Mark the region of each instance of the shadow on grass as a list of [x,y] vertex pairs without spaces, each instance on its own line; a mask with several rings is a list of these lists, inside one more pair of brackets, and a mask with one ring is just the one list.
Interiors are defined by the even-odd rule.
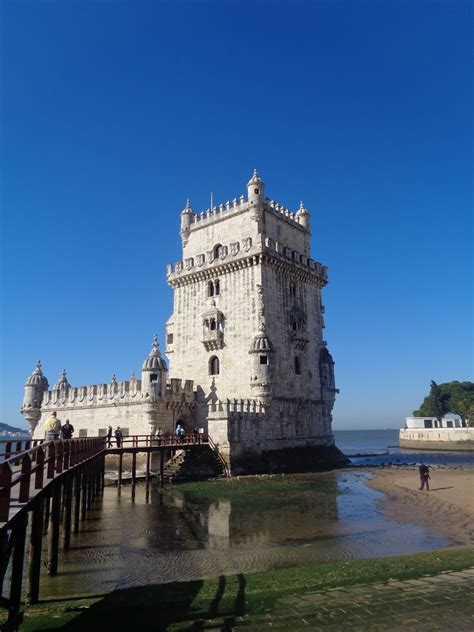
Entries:
[[[186,629],[195,631],[204,630],[205,622],[210,619],[223,618],[223,630],[233,629],[236,617],[241,616],[245,613],[245,592],[246,582],[244,574],[238,574],[235,579],[223,576],[218,577],[217,586],[210,592],[208,587],[204,594],[199,595],[205,582],[200,580],[187,582],[147,586],[115,591],[81,612],[76,618],[60,628],[69,632],[84,631],[92,632],[96,630],[117,632],[123,630],[140,630],[151,629],[155,631],[165,631],[170,624],[187,624]],[[59,629],[50,627],[42,630]]]

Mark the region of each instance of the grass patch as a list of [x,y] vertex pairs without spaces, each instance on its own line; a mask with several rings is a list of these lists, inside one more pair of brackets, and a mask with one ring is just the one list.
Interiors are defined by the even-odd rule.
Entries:
[[[23,631],[55,629],[80,630],[134,630],[145,629],[152,621],[154,630],[184,629],[195,620],[220,617],[247,615],[256,616],[268,613],[286,614],[286,605],[277,603],[282,599],[331,588],[383,582],[393,579],[399,580],[414,579],[427,575],[435,575],[444,571],[458,571],[474,566],[474,549],[451,549],[407,556],[322,564],[315,566],[294,567],[244,575],[224,577],[208,580],[155,585],[114,592],[99,598],[46,602],[28,609]],[[72,611],[67,609],[88,607],[84,610]]]
[[313,495],[319,492],[323,494],[338,492],[336,478],[333,473],[315,473],[311,474],[284,476],[286,475],[270,475],[235,477],[221,480],[180,484],[178,490],[192,499],[221,500],[222,499],[245,503],[256,502],[290,502],[293,496],[303,496],[307,494]]

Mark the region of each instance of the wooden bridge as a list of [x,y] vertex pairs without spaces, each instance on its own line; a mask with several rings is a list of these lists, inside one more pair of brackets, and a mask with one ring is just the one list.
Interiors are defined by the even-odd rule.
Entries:
[[[151,478],[151,455],[155,452],[160,454],[160,481],[163,486],[165,457],[178,451],[199,447],[212,450],[222,462],[224,472],[228,474],[227,466],[210,438],[206,435],[164,436],[137,435],[123,438],[118,446],[116,441],[111,442],[105,437],[95,437],[53,441],[32,440],[26,441],[0,441],[0,526],[0,580],[2,587],[0,607],[8,610],[8,619],[1,627],[1,631],[17,630],[23,619],[21,604],[25,566],[25,550],[28,536],[28,553],[25,601],[30,604],[38,603],[39,599],[43,537],[48,537],[47,570],[50,575],[57,575],[60,545],[67,550],[70,546],[71,532],[79,532],[81,523],[85,519],[94,499],[102,494],[104,486],[105,458],[109,453],[119,455],[118,491],[122,484],[124,454],[132,454],[131,493],[134,501],[137,476],[137,453],[146,453],[146,480]],[[5,584],[9,584],[8,596],[5,596]]]

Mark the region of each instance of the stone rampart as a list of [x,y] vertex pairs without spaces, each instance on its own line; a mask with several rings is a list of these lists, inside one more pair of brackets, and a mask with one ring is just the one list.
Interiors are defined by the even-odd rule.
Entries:
[[399,441],[400,447],[406,448],[449,451],[474,451],[474,428],[440,428],[438,429],[401,429],[399,435]]

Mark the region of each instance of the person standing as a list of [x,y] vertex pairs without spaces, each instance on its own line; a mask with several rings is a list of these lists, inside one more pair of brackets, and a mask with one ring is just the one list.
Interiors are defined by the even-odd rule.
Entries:
[[176,433],[177,443],[181,444],[183,440],[184,430],[184,429],[179,422],[176,427],[175,433],[175,435]]
[[111,448],[112,446],[112,436],[113,430],[111,425],[109,425],[107,431],[107,436],[106,434],[107,442],[107,448]]
[[429,483],[430,475],[428,466],[426,466],[422,461],[419,467],[420,483],[420,490],[423,490],[426,484],[426,491],[429,491]]
[[74,428],[71,423],[70,425],[69,418],[68,420],[67,418],[65,423],[61,428],[61,434],[63,441],[69,440],[72,439],[72,436],[74,432]]
[[120,448],[122,447],[123,438],[123,434],[119,426],[118,426],[115,431],[115,436],[117,447]]
[[161,444],[161,443],[163,432],[161,427],[160,426],[157,430],[156,434],[157,440],[157,445],[160,446]]
[[50,417],[46,419],[43,425],[45,432],[45,441],[57,440],[59,437],[61,429],[61,421],[57,417],[56,411],[53,411]]

